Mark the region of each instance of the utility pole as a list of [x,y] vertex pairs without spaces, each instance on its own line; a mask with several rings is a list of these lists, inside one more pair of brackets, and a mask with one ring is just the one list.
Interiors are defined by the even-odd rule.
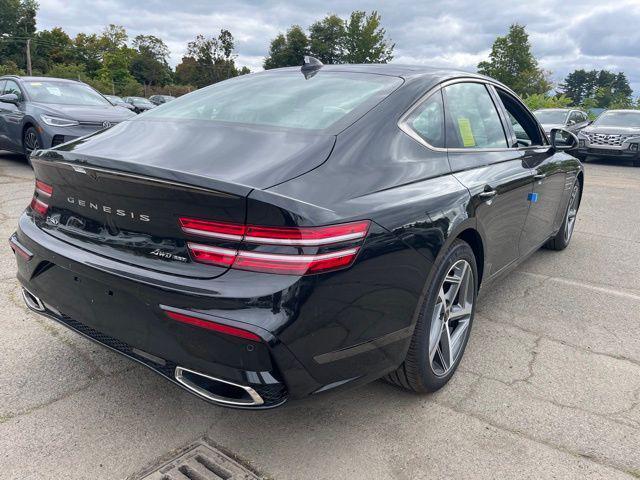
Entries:
[[27,73],[30,77],[32,74],[32,70],[31,57],[30,48],[31,40],[30,38],[26,40],[26,51],[27,69]]

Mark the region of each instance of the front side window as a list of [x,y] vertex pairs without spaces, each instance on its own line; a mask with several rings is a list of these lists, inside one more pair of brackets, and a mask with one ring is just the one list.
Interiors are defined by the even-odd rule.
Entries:
[[444,148],[445,144],[444,111],[443,107],[442,94],[438,91],[432,95],[414,111],[410,114],[405,123],[426,142],[433,147]]
[[43,80],[41,81],[28,81],[23,83],[32,101],[44,103],[65,105],[107,106],[111,105],[108,100],[90,87],[82,83]]
[[446,138],[446,144],[448,148],[506,148],[508,145],[499,115],[486,87],[480,83],[457,83],[444,88],[443,92],[445,100],[447,121]]
[[575,112],[572,112],[569,118],[568,124],[571,125],[573,125],[581,122],[582,120],[581,116],[579,112],[573,111]]
[[517,147],[541,146],[544,143],[542,134],[536,119],[517,98],[500,88],[496,87],[496,92],[506,111],[511,122],[516,138]]
[[359,112],[363,113],[387,96],[402,83],[402,78],[362,73],[330,72],[320,70],[314,77],[306,78],[298,71],[273,72],[245,75],[221,82],[165,103],[144,115],[144,120],[156,118],[214,121],[313,130],[326,129],[344,119],[354,118]]
[[17,95],[19,99],[22,99],[22,96],[21,91],[17,83],[12,80],[7,80],[4,89],[4,94],[13,94]]

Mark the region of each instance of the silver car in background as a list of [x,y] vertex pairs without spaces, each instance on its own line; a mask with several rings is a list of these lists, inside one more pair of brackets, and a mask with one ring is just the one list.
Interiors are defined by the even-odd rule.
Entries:
[[579,142],[576,156],[583,160],[588,157],[611,158],[625,158],[633,161],[634,166],[640,167],[640,110],[606,110],[592,124],[579,132],[578,137]]
[[587,113],[579,109],[561,108],[551,108],[547,109],[539,109],[533,112],[536,117],[541,124],[548,137],[550,134],[551,130],[555,128],[560,129],[564,129],[577,134],[577,132],[589,125],[589,121]]

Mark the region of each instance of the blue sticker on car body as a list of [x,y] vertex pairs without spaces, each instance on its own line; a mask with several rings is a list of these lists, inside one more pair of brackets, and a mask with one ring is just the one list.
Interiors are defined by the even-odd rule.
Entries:
[[528,200],[533,203],[536,203],[538,200],[538,193],[529,193],[528,196]]

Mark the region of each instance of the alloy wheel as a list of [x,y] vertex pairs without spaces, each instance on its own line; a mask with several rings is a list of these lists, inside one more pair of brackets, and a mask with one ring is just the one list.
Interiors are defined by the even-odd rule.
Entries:
[[25,149],[28,154],[39,148],[39,142],[36,133],[34,129],[30,128],[25,134],[24,139],[24,143]]
[[577,184],[573,188],[566,214],[564,236],[565,241],[567,244],[572,235],[575,224],[579,202],[579,188]]
[[459,260],[451,266],[440,287],[431,322],[429,337],[429,360],[433,373],[438,376],[444,376],[449,373],[460,356],[469,330],[475,297],[475,286],[473,270],[469,263],[465,260]]

